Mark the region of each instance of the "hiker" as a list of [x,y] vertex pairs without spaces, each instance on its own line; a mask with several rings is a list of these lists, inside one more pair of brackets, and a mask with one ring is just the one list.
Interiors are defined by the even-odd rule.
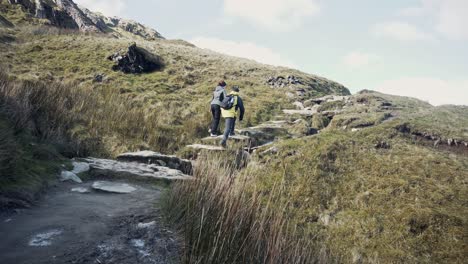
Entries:
[[215,137],[219,134],[218,130],[221,114],[221,104],[223,100],[227,97],[226,91],[225,90],[226,84],[224,80],[221,80],[213,93],[213,97],[211,103],[211,111],[213,119],[212,122],[211,126],[209,130],[210,134],[210,136]]
[[234,134],[235,123],[238,110],[240,110],[239,121],[243,120],[245,110],[242,99],[239,95],[240,90],[238,86],[232,86],[232,90],[226,98],[222,101],[221,108],[222,117],[225,119],[225,129],[222,141],[221,140],[221,145],[225,148],[229,136]]

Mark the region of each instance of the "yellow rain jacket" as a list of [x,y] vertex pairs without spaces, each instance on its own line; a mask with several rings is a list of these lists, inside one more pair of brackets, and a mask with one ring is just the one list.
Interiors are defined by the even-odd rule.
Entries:
[[223,118],[235,118],[237,115],[237,110],[240,109],[241,111],[240,121],[241,120],[243,119],[244,109],[244,107],[242,101],[239,96],[239,93],[233,91],[228,94],[236,96],[235,97],[234,106],[230,109],[229,110],[221,109],[221,113]]

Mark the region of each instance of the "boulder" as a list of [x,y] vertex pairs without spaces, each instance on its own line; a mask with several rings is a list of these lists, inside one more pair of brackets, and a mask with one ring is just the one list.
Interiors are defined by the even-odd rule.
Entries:
[[79,162],[73,161],[72,164],[74,168],[73,169],[71,172],[75,174],[78,174],[89,171],[90,168],[88,163],[84,162]]
[[300,110],[304,109],[304,107],[303,103],[299,102],[300,101],[296,101],[292,103],[294,104],[292,105],[296,106],[297,109]]
[[90,158],[85,160],[90,164],[90,174],[95,177],[111,178],[148,181],[158,182],[162,180],[164,181],[191,180],[193,177],[182,172],[182,171],[152,164],[141,163],[137,162],[128,162],[104,159]]
[[82,180],[74,173],[70,171],[62,171],[60,175],[60,179],[62,182],[65,181],[72,181],[78,183],[82,183]]
[[164,63],[161,57],[157,56],[142,48],[133,43],[126,52],[118,52],[108,57],[109,60],[116,62],[116,64],[111,68],[115,71],[121,71],[125,73],[134,74],[147,73],[155,71],[160,70],[164,67]]
[[165,155],[157,152],[149,151],[140,151],[138,152],[134,152],[124,153],[117,156],[117,160],[121,161],[136,162],[144,163],[149,164],[154,164],[163,165],[173,169],[179,170],[186,174],[192,174],[192,163],[188,160],[179,158],[173,155]]
[[92,184],[92,188],[96,190],[113,193],[116,193],[125,194],[133,192],[137,190],[136,188],[127,184],[123,183],[117,183],[105,181],[97,181]]
[[287,137],[289,136],[287,129],[285,127],[288,123],[285,121],[270,121],[268,123],[253,127],[251,127],[239,130],[239,134],[247,136],[252,139],[253,144],[249,147],[255,147],[266,144],[273,141],[278,138]]

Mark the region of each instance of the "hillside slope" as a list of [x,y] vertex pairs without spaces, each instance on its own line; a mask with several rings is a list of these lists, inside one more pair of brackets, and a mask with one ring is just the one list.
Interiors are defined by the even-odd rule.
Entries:
[[[145,39],[132,33],[114,27],[111,32],[84,33],[67,29],[39,25],[35,22],[38,18],[22,5],[3,2],[0,5],[1,15],[17,26],[10,28],[5,27],[0,31],[1,47],[0,55],[5,58],[0,65],[8,74],[16,79],[45,82],[66,82],[85,91],[94,90],[96,101],[105,102],[115,96],[120,97],[132,110],[144,112],[144,119],[152,119],[153,126],[147,122],[138,124],[132,136],[119,134],[115,129],[106,128],[106,132],[101,131],[99,141],[114,155],[123,151],[149,148],[166,152],[173,152],[194,139],[205,136],[210,118],[207,105],[214,87],[220,79],[225,79],[228,85],[240,85],[247,108],[246,125],[252,125],[271,118],[284,106],[295,100],[304,100],[313,97],[331,94],[350,94],[344,86],[327,79],[290,69],[265,65],[248,60],[227,56],[207,50],[200,49],[184,41],[158,38]],[[146,74],[128,74],[112,70],[113,62],[106,57],[126,49],[134,41],[141,47],[163,59],[165,65],[161,70]],[[90,137],[84,129],[80,129],[73,136],[84,138]],[[159,131],[164,131],[160,137],[152,136]],[[94,14],[102,20],[102,16]]]
[[[251,155],[247,166],[240,169],[234,158],[244,151],[243,145],[231,143],[230,148],[221,152],[199,151],[194,174],[200,180],[178,184],[170,191],[166,200],[170,219],[185,231],[187,263],[442,263],[463,263],[466,258],[468,150],[468,106],[433,106],[417,99],[366,91],[353,95],[344,86],[325,78],[282,67],[275,67],[198,48],[182,40],[167,40],[144,26],[118,26],[126,24],[77,7],[71,0],[38,0],[46,9],[65,19],[58,21],[42,16],[33,0],[2,1],[0,5],[0,134],[0,175],[0,194],[25,189],[23,180],[46,181],[57,169],[62,157],[90,156],[112,157],[123,152],[146,149],[192,156],[183,146],[198,142],[208,134],[207,129],[211,117],[208,108],[212,90],[220,79],[225,79],[228,85],[239,85],[247,110],[245,122],[238,127],[242,133],[260,132],[268,134],[266,145],[258,147]],[[150,73],[130,74],[113,70],[116,62],[107,59],[110,55],[122,56],[134,42],[162,64]]]

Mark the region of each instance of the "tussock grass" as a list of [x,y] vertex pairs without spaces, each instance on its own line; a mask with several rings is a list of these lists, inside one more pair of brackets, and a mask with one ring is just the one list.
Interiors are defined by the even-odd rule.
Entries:
[[198,159],[194,172],[196,180],[192,182],[184,182],[176,185],[167,195],[165,206],[169,214],[169,220],[175,222],[184,233],[186,245],[184,263],[310,263],[328,260],[325,249],[320,252],[314,249],[311,241],[302,236],[302,231],[288,221],[288,207],[293,206],[289,203],[280,203],[284,188],[281,184],[274,185],[267,193],[263,190],[257,190],[252,185],[252,179],[246,174],[236,171],[233,156],[232,152],[224,155],[212,155],[206,154]]
[[[2,111],[12,122],[16,131],[27,130],[42,140],[49,141],[59,145],[67,156],[82,156],[91,155],[112,156],[128,150],[151,149],[163,152],[170,152],[194,137],[199,137],[198,133],[207,133],[201,128],[199,120],[191,120],[176,126],[167,125],[173,109],[181,106],[176,104],[168,108],[145,108],[136,101],[128,100],[116,91],[107,89],[97,89],[93,90],[75,85],[55,82],[47,83],[36,81],[21,81],[13,80],[3,73],[0,77],[0,102]],[[208,113],[204,117],[209,118]]]

